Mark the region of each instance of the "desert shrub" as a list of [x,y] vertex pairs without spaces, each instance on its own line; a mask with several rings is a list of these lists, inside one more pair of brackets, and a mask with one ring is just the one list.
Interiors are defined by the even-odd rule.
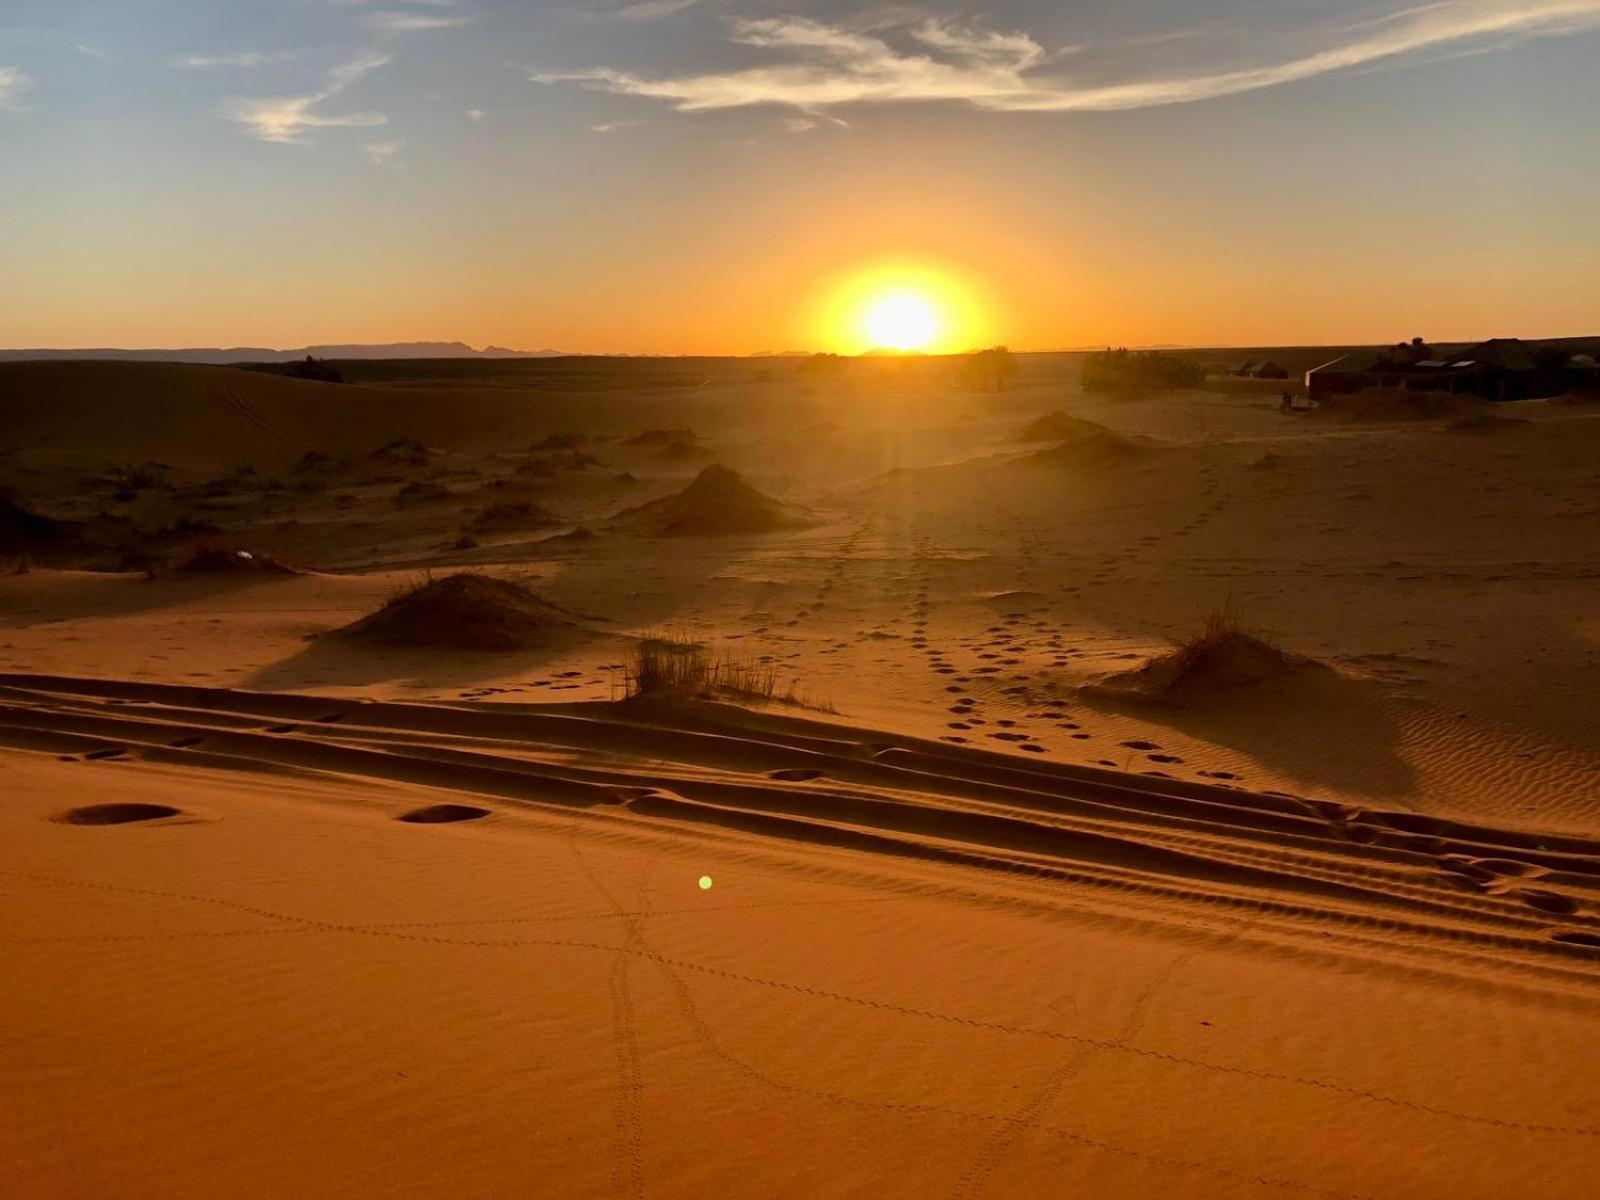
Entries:
[[1109,348],[1085,358],[1082,371],[1083,389],[1090,392],[1110,392],[1140,390],[1161,390],[1201,386],[1205,379],[1203,368],[1197,363],[1187,358],[1155,351],[1135,351]]
[[702,643],[672,634],[659,634],[641,639],[631,650],[625,666],[625,692],[628,697],[666,697],[719,698],[758,703],[770,702],[817,707],[799,692],[793,679],[785,677],[769,659],[716,653]]
[[847,360],[836,353],[814,353],[800,361],[798,368],[799,373],[804,376],[839,374],[847,365]]
[[308,354],[305,359],[291,363],[285,373],[291,378],[330,383],[341,384],[345,381],[342,372],[337,368]]
[[1001,393],[1018,372],[1018,365],[1012,352],[1006,346],[997,346],[975,352],[963,359],[957,375],[958,385],[968,390]]

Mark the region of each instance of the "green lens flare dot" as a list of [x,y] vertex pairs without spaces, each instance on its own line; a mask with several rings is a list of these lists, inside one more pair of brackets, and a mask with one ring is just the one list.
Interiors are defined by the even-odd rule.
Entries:
[[698,881],[698,885],[701,890],[708,890],[712,888],[713,884],[712,878],[708,875],[702,875]]

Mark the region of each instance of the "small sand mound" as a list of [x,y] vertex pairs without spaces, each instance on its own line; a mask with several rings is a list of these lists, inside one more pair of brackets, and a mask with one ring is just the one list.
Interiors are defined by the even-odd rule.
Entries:
[[1162,699],[1198,698],[1208,694],[1222,693],[1284,679],[1320,666],[1313,660],[1290,652],[1239,627],[1226,613],[1208,614],[1201,632],[1169,653],[1153,657],[1138,668],[1112,675],[1099,683],[1095,690]]
[[697,440],[695,432],[688,429],[676,428],[674,429],[649,429],[624,440],[622,444],[628,446],[664,446],[679,442],[693,442]]
[[767,533],[807,527],[817,523],[815,517],[805,509],[778,500],[755,489],[738,473],[717,463],[707,467],[680,493],[621,512],[612,520],[620,526],[635,529],[650,536],[714,536]]
[[268,555],[240,548],[209,545],[201,545],[196,547],[187,559],[173,568],[174,573],[190,575],[257,575],[288,576],[304,574],[300,570]]
[[685,461],[691,459],[703,460],[713,456],[713,451],[696,443],[680,440],[671,443],[661,449],[657,454],[661,459],[669,461]]
[[1377,388],[1327,399],[1315,411],[1316,415],[1328,419],[1356,422],[1392,422],[1437,420],[1483,414],[1487,402],[1472,396],[1398,389]]
[[1157,444],[1147,439],[1124,435],[1092,422],[1069,419],[1074,427],[1057,445],[1025,456],[1022,461],[1027,464],[1054,469],[1068,468],[1077,470],[1129,463],[1149,455],[1157,449]]
[[1035,419],[1023,428],[1016,440],[1022,442],[1061,442],[1105,432],[1105,427],[1094,422],[1072,417],[1060,411],[1056,410]]
[[508,651],[545,646],[584,628],[574,615],[538,597],[522,584],[465,571],[423,583],[389,600],[382,608],[337,631],[339,636],[368,644],[468,651]]
[[549,525],[559,520],[553,514],[532,502],[497,503],[480,511],[472,518],[471,528],[480,531],[504,530]]
[[60,823],[84,826],[103,826],[164,819],[181,815],[181,810],[165,805],[142,803],[107,803],[74,808],[58,814],[54,819]]

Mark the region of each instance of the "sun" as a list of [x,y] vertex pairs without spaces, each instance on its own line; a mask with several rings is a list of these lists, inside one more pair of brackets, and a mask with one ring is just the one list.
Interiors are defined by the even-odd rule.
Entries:
[[871,302],[864,314],[863,323],[866,335],[874,348],[905,352],[926,350],[936,339],[940,331],[940,320],[932,304],[919,294],[902,292],[881,297]]
[[998,314],[991,293],[982,280],[961,267],[942,261],[885,258],[857,263],[819,279],[805,337],[812,346],[847,355],[878,353],[943,355],[960,354],[994,340]]

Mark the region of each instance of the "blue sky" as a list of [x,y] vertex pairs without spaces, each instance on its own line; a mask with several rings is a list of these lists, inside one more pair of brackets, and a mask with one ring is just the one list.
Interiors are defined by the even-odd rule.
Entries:
[[260,344],[437,337],[585,350],[744,351],[820,343],[827,292],[852,273],[899,263],[946,271],[983,297],[983,334],[1034,347],[1114,340],[1256,343],[1589,332],[1600,323],[1600,244],[1590,215],[1600,186],[1600,0],[1452,0],[1419,6],[1386,0],[1103,0],[884,5],[766,0],[515,3],[505,0],[7,0],[0,12],[0,203],[14,283],[0,299],[0,339],[7,344]]

